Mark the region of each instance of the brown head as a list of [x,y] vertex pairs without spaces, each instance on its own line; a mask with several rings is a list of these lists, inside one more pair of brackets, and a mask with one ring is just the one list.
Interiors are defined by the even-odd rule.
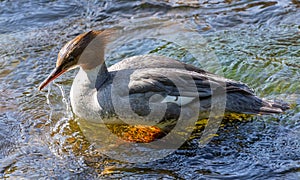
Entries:
[[66,72],[79,66],[86,70],[92,69],[99,65],[104,63],[104,51],[108,33],[105,31],[89,31],[89,32],[79,35],[72,40],[67,43],[59,52],[57,60],[56,67],[44,81],[40,85],[38,89],[41,90],[48,84],[62,74]]

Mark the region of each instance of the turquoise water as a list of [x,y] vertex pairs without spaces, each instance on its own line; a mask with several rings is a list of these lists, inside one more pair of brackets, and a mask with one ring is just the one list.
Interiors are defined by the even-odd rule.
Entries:
[[[92,1],[26,1],[20,2],[0,1],[0,67],[0,178],[7,178],[79,178],[86,179],[109,178],[144,178],[195,179],[299,179],[300,173],[300,90],[300,65],[300,19],[299,1],[204,1],[107,1],[93,2]],[[234,120],[223,123],[216,135],[205,147],[198,148],[200,136],[196,134],[176,151],[164,158],[153,162],[135,164],[116,161],[103,154],[95,152],[79,127],[76,118],[71,112],[68,98],[70,87],[76,71],[69,72],[61,77],[45,91],[38,92],[37,87],[55,65],[57,53],[63,45],[77,35],[92,29],[103,29],[106,28],[122,28],[126,37],[123,41],[112,41],[110,53],[106,55],[109,65],[133,55],[153,53],[169,56],[224,76],[246,83],[255,90],[256,94],[267,99],[283,100],[292,104],[292,109],[281,115],[265,116],[258,116],[242,121]],[[199,38],[188,37],[190,42],[199,45],[199,52],[203,57],[193,57],[187,48],[174,43],[177,39],[172,39],[177,33],[187,34],[187,32],[196,32]],[[166,24],[164,29],[168,34],[169,41],[149,38],[149,34],[157,32],[161,24]],[[184,29],[172,29],[172,24],[183,24]],[[133,40],[136,36],[148,38]]]

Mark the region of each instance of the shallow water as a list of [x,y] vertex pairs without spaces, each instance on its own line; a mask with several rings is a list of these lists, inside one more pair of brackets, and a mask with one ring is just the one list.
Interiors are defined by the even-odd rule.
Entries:
[[[144,178],[198,179],[300,179],[300,90],[300,65],[300,19],[299,1],[286,1],[222,1],[218,0],[208,1],[108,1],[94,2],[79,0],[77,1],[24,1],[20,2],[0,1],[0,48],[0,94],[0,178],[6,178],[80,178],[90,179],[103,178]],[[256,91],[256,94],[267,99],[277,99],[292,103],[292,109],[281,115],[265,116],[256,116],[242,121],[235,119],[224,121],[217,134],[205,147],[198,147],[201,133],[195,132],[191,138],[176,151],[162,159],[146,163],[129,163],[117,161],[103,154],[96,152],[78,125],[79,120],[71,113],[68,95],[76,71],[69,72],[58,79],[43,92],[38,92],[37,87],[55,65],[57,53],[64,43],[81,33],[93,29],[113,28],[124,29],[124,36],[111,42],[106,62],[110,65],[124,58],[134,55],[154,53],[166,55],[233,79],[245,82]],[[189,39],[185,47],[177,43],[180,34]],[[166,33],[158,38],[158,32]]]

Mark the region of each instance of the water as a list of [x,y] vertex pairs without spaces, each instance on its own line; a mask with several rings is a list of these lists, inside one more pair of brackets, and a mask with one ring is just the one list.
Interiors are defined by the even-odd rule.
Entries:
[[[299,1],[219,1],[127,1],[79,1],[0,1],[0,8],[0,42],[0,80],[0,178],[7,178],[82,178],[86,179],[107,178],[154,178],[189,179],[299,179],[300,173],[300,109],[299,82],[300,42]],[[196,132],[180,149],[164,158],[153,162],[135,164],[116,161],[95,151],[80,129],[75,116],[71,113],[68,96],[72,80],[76,72],[69,72],[58,79],[49,88],[50,93],[37,91],[37,86],[55,66],[56,56],[61,46],[76,35],[89,30],[116,27],[134,31],[146,36],[148,32],[154,31],[158,23],[183,23],[187,29],[198,33],[205,39],[198,42],[202,48],[198,50],[203,54],[213,52],[210,60],[197,61],[183,49],[173,43],[155,39],[137,40],[115,47],[107,57],[110,65],[126,57],[139,54],[156,53],[169,56],[236,80],[243,81],[255,90],[258,95],[267,99],[279,99],[292,103],[292,109],[285,114],[269,116],[258,116],[240,121],[235,119],[224,121],[217,134],[204,148],[198,148],[200,133]],[[128,33],[128,37],[135,35]]]

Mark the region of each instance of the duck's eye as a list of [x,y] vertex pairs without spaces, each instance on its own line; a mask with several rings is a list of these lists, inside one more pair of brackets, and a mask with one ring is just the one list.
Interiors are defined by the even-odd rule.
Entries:
[[74,61],[74,57],[72,56],[71,56],[67,59],[70,61]]

